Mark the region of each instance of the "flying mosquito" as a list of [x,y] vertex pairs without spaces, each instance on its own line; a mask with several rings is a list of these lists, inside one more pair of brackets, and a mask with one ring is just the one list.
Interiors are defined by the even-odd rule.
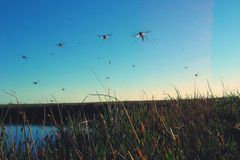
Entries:
[[152,31],[147,31],[143,32],[138,32],[138,33],[134,35],[134,37],[142,39],[143,43],[144,42],[146,38],[146,34],[150,33]]
[[111,77],[107,77],[105,78],[109,80],[110,78]]
[[24,59],[28,59],[28,57],[24,55],[20,55],[21,58]]
[[33,85],[37,85],[40,81],[33,81],[32,83]]
[[65,88],[60,89],[63,91],[65,91]]
[[109,39],[112,34],[101,34],[103,35],[98,35],[98,37],[99,37],[104,40],[105,40]]
[[60,48],[64,48],[65,43],[62,42],[55,45],[58,46]]
[[184,66],[185,69],[188,69],[188,66]]
[[132,65],[133,69],[136,65]]

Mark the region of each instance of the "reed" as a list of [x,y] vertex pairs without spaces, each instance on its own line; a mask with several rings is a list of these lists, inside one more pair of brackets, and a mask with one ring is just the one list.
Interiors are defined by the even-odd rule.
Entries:
[[[93,96],[107,96],[109,101],[108,106],[98,113],[96,117],[90,119],[80,112],[74,117],[69,114],[66,118],[61,116],[61,123],[56,122],[54,112],[49,115],[44,115],[45,118],[50,117],[53,126],[57,127],[57,131],[53,131],[51,135],[46,136],[44,140],[44,145],[37,146],[31,133],[31,123],[27,119],[26,114],[22,113],[22,117],[24,121],[23,127],[21,131],[23,142],[16,144],[9,144],[11,140],[11,136],[6,131],[2,120],[6,115],[1,115],[0,144],[0,159],[84,159],[137,159],[141,160],[152,159],[238,159],[240,155],[240,131],[239,127],[240,119],[240,100],[239,95],[226,95],[220,99],[214,98],[211,92],[211,98],[203,98],[203,97],[186,100],[182,99],[180,95],[175,100],[172,96],[169,102],[159,104],[154,102],[150,105],[143,102],[137,102],[132,105],[120,103],[117,98],[102,94],[98,94]],[[58,106],[59,110],[59,114],[61,114],[61,106]],[[30,133],[27,137],[26,132]]]

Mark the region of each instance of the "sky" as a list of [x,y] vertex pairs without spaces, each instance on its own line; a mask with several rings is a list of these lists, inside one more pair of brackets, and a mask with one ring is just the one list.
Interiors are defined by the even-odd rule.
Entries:
[[[215,96],[221,96],[224,90],[235,91],[240,87],[240,76],[237,71],[240,66],[240,41],[239,0],[226,1],[222,0],[132,0],[104,0],[100,1],[92,0],[63,0],[59,1],[53,0],[37,0],[33,1],[27,0],[0,0],[0,7],[0,90],[0,103],[15,103],[15,99],[6,92],[16,95],[20,103],[47,103],[54,99],[60,102],[81,102],[89,94],[101,93],[114,95],[120,100],[133,100],[162,99],[166,98],[168,94],[174,97],[177,89],[183,97],[192,97],[195,91],[204,96],[209,92],[208,82]],[[147,32],[143,41],[135,35],[140,32]],[[99,101],[98,96],[89,96],[85,101]],[[107,40],[98,36],[104,34],[112,34]],[[64,43],[64,48],[56,45],[60,43]],[[26,60],[21,55],[27,56]],[[37,84],[32,84],[36,80]]]

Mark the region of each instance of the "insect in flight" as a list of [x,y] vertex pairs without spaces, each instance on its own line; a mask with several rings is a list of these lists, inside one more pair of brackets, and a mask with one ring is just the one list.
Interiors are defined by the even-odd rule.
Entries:
[[101,34],[103,35],[98,35],[98,37],[99,37],[104,40],[105,40],[109,39],[112,34]]
[[32,83],[33,85],[37,85],[40,81],[33,81]]
[[24,55],[20,55],[21,58],[24,59],[28,59],[28,57]]
[[134,37],[142,39],[143,43],[144,42],[146,38],[146,34],[150,33],[152,31],[146,31],[142,32],[138,32],[138,33],[134,35]]
[[65,43],[62,42],[55,45],[58,46],[60,48],[64,48]]

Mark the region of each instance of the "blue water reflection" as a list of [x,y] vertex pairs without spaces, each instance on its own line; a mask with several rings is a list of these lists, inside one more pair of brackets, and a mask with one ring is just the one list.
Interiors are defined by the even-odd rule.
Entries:
[[30,147],[33,147],[33,149],[37,147],[41,147],[49,140],[53,142],[55,141],[55,138],[58,132],[58,130],[56,127],[52,126],[32,125],[29,126],[25,125],[7,125],[5,126],[0,128],[0,132],[2,136],[2,141],[8,149],[12,147],[13,145],[17,146],[16,148],[23,146],[26,143],[28,143]]

